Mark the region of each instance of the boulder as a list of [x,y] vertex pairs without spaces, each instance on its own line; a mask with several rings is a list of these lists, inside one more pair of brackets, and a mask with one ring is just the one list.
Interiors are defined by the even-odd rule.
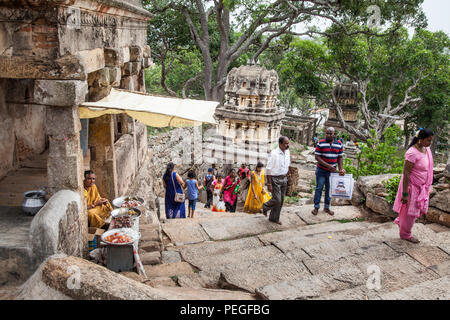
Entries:
[[438,184],[433,186],[434,190],[438,192],[448,189],[450,189],[450,184],[448,183],[444,183],[442,184]]
[[400,176],[400,174],[381,174],[383,175],[361,176],[359,177],[356,183],[356,188],[357,188],[361,191],[363,195],[365,195],[370,191],[374,193],[376,192],[372,191],[376,188],[383,188],[384,190],[384,184],[383,186],[382,182],[390,179],[396,176]]
[[426,215],[426,220],[432,222],[449,227],[450,227],[450,214],[436,208],[430,207]]
[[[33,290],[44,285],[61,294],[69,298],[83,300],[146,300],[173,299],[171,295],[143,284],[107,269],[106,268],[77,257],[59,255],[50,257],[47,261],[42,264],[39,270],[40,281],[28,288],[27,292],[33,292]],[[40,299],[47,299],[47,294],[40,295]]]
[[449,205],[450,201],[450,189],[443,190],[445,191],[436,193],[436,194],[430,201],[430,202],[429,206],[437,208],[445,212],[450,213],[450,209]]
[[365,199],[365,197],[363,193],[356,187],[355,186],[353,190],[351,202],[353,206],[358,206],[364,203]]
[[395,217],[398,215],[392,210],[392,205],[387,202],[385,198],[376,195],[370,192],[369,191],[366,195],[366,201],[365,203],[368,208],[377,213],[387,216],[391,217]]

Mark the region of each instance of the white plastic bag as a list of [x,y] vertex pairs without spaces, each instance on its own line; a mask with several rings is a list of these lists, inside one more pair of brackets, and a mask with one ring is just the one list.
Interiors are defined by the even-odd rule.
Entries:
[[343,176],[341,176],[337,173],[331,173],[330,178],[330,197],[335,198],[347,199],[351,200],[353,190],[354,182],[352,174],[346,174]]

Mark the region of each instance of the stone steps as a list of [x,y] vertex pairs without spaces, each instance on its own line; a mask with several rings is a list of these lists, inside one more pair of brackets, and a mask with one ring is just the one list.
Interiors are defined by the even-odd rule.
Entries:
[[[282,226],[271,223],[262,214],[250,215],[240,212],[232,213],[212,213],[209,209],[199,208],[194,219],[166,220],[162,227],[170,239],[191,241],[175,241],[175,246],[169,249],[180,253],[181,259],[198,270],[194,273],[179,275],[177,284],[182,287],[217,288],[247,291],[264,299],[383,299],[391,294],[403,296],[421,286],[435,292],[437,297],[446,296],[438,289],[433,289],[440,278],[448,276],[450,267],[450,232],[446,229],[436,230],[420,223],[415,224],[413,234],[421,240],[421,244],[413,244],[399,239],[398,228],[393,222],[373,223],[357,220],[363,216],[358,208],[350,206],[332,207],[336,215],[330,216],[322,211],[316,216],[311,215],[312,205],[284,207],[281,216]],[[372,268],[379,268],[381,275],[381,290],[368,290],[367,283]]]

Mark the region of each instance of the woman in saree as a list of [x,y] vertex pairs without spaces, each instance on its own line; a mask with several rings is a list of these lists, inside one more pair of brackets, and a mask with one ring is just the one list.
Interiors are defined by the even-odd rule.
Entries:
[[250,179],[250,187],[248,191],[247,196],[244,207],[244,212],[251,214],[257,213],[261,212],[262,207],[264,202],[270,201],[270,197],[268,193],[264,188],[264,172],[263,168],[264,166],[262,162],[258,162],[255,171],[251,172]]
[[227,213],[228,212],[236,212],[237,197],[239,190],[239,186],[240,180],[236,173],[236,172],[233,168],[225,179],[223,185],[221,193],[223,194],[223,199],[225,203]]
[[185,184],[181,177],[175,172],[175,165],[170,162],[167,166],[166,171],[163,176],[163,185],[166,191],[165,194],[165,211],[167,219],[181,218],[185,218],[185,202],[175,202],[175,193],[183,193],[182,187],[184,189]]
[[111,205],[107,199],[101,197],[97,188],[95,184],[96,176],[94,172],[90,170],[84,172],[85,177],[84,182],[84,194],[86,198],[87,202],[88,216],[88,223],[89,227],[101,228],[105,225],[105,221],[110,217],[110,214],[113,209]]
[[393,208],[399,215],[394,222],[399,225],[400,238],[415,243],[421,242],[417,238],[413,237],[411,233],[415,220],[422,215],[427,213],[428,208],[430,187],[433,180],[433,159],[430,147],[434,135],[431,130],[421,128],[413,139],[405,155],[405,161],[403,173],[398,190]]

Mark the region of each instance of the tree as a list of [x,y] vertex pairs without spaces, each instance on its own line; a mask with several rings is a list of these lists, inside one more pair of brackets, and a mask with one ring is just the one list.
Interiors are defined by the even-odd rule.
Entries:
[[435,152],[439,144],[443,145],[443,149],[448,148],[448,142],[450,138],[449,119],[450,111],[449,102],[450,82],[450,67],[448,51],[450,42],[449,36],[443,32],[432,32],[424,30],[418,30],[414,37],[425,48],[431,52],[434,61],[431,73],[433,75],[424,79],[420,84],[418,91],[418,95],[423,99],[416,109],[408,109],[409,116],[406,118],[407,123],[412,123],[416,124],[414,128],[411,128],[414,132],[420,127],[432,129],[435,134],[431,148]]
[[[167,17],[173,16],[178,24],[175,28],[183,28],[187,25],[192,40],[202,55],[203,67],[201,74],[197,74],[194,78],[202,77],[204,94],[206,99],[219,101],[223,99],[225,82],[230,65],[251,48],[254,53],[252,58],[257,59],[261,53],[270,47],[272,41],[284,34],[292,32],[293,27],[298,24],[309,22],[315,17],[326,19],[335,23],[343,32],[348,33],[346,24],[350,21],[354,24],[365,24],[369,15],[366,11],[368,4],[362,1],[346,0],[305,0],[301,1],[287,0],[186,0],[144,0],[144,7],[157,16],[161,14]],[[381,6],[381,23],[388,21],[397,28],[408,19],[410,23],[423,23],[425,17],[418,6],[424,0],[405,0],[401,2],[394,0],[378,0],[372,3]],[[158,24],[151,24],[151,28],[159,29],[156,33],[161,34],[170,34],[163,39],[177,38],[177,32]],[[302,34],[308,34],[321,33],[316,28],[310,28]],[[371,31],[362,29],[355,32],[371,33]],[[215,47],[215,40],[219,41],[218,47]],[[218,30],[218,39],[213,36]],[[182,29],[180,33],[184,35],[186,31]],[[165,22],[168,27],[173,24]],[[183,22],[180,17],[185,17]],[[151,43],[152,48],[156,47]]]
[[[368,34],[347,35],[342,33],[338,34],[336,27],[332,26],[328,31],[330,36],[316,40],[304,40],[296,39],[293,44],[291,52],[287,53],[281,64],[280,71],[282,78],[290,82],[300,95],[311,95],[331,107],[335,107],[339,121],[346,130],[362,140],[370,139],[370,130],[374,130],[376,139],[380,139],[384,131],[393,125],[396,119],[411,117],[413,111],[423,102],[423,98],[420,94],[421,85],[435,77],[436,61],[435,54],[426,46],[426,40],[414,36],[410,41],[406,28],[393,30],[386,36],[380,37]],[[337,83],[349,82],[357,84],[358,90],[358,106],[362,116],[362,121],[358,128],[345,123],[342,107],[338,102],[334,89]],[[439,63],[448,64],[448,60],[440,59]]]

